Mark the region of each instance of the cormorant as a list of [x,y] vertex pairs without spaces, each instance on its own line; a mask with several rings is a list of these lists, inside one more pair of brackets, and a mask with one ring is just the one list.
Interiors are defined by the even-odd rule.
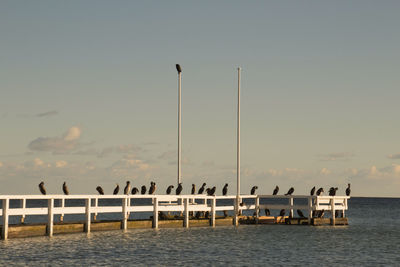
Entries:
[[206,190],[208,195],[211,196],[213,196],[215,194],[216,188],[215,186],[213,187],[210,189],[211,188],[207,188],[207,190]]
[[276,186],[273,192],[273,195],[277,195],[279,191],[279,186]]
[[131,189],[130,181],[128,181],[127,180],[126,185],[124,189],[124,194],[127,195],[130,193],[130,187]]
[[196,192],[196,188],[195,184],[192,184],[191,194],[194,195]]
[[166,195],[167,193],[168,195],[172,193],[171,192],[174,187],[175,186],[172,185],[168,186],[168,187],[166,191]]
[[137,194],[139,191],[137,187],[133,187],[131,193],[133,195]]
[[44,195],[46,195],[46,191],[44,187],[44,182],[43,181],[39,184],[39,188],[40,192]]
[[227,182],[223,188],[222,192],[223,196],[226,196],[228,191],[228,184]]
[[316,187],[314,186],[311,190],[310,194],[312,197],[315,193]]
[[149,189],[149,194],[154,194],[156,189],[156,183],[155,182],[151,182],[151,185]]
[[322,187],[318,189],[316,193],[317,196],[323,195],[321,194],[324,193],[324,190]]
[[147,189],[145,185],[144,184],[141,188],[141,194],[144,195],[146,193]]
[[69,191],[67,186],[66,183],[67,182],[64,182],[62,188],[65,195],[69,195]]
[[265,214],[266,216],[270,216],[270,210],[269,209],[265,209]]
[[104,191],[102,187],[101,186],[97,186],[96,189],[100,195],[104,195]]
[[351,192],[350,185],[350,183],[348,183],[348,186],[346,190],[346,196],[350,196]]
[[281,217],[285,216],[285,209],[282,209],[280,212],[280,216],[283,216]]
[[336,188],[332,187],[329,189],[329,196],[335,196],[336,195],[336,191],[338,190],[337,186]]
[[119,192],[119,184],[117,183],[115,188],[113,192],[114,195],[117,195]]
[[294,189],[292,186],[285,195],[292,195],[293,191],[294,193]]
[[251,189],[251,190],[250,194],[253,195],[255,195],[255,192],[258,188],[258,186],[253,186]]
[[182,70],[179,64],[176,64],[176,68],[178,72],[178,73],[182,72]]
[[299,209],[297,209],[297,213],[301,218],[305,218],[305,217],[301,210]]
[[198,194],[203,194],[205,189],[206,183],[203,183],[203,184],[199,190],[198,189]]
[[180,195],[183,189],[182,184],[183,183],[179,183],[177,188],[176,189],[176,195]]

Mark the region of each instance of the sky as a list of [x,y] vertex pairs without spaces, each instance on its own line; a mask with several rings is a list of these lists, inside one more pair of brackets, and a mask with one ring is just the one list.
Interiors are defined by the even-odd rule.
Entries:
[[400,31],[400,1],[73,1],[1,1],[0,5],[0,194],[39,194],[37,184],[44,180],[48,193],[61,193],[61,184],[66,181],[72,194],[93,194],[99,184],[110,194],[116,183],[123,186],[128,179],[136,187],[156,181],[159,194],[170,184],[177,184],[177,81],[176,62],[182,66],[182,176],[184,192],[188,193],[192,183],[216,186],[218,195],[227,181],[230,193],[236,193],[236,155],[237,67],[242,67],[241,110],[241,193],[248,193],[252,185],[258,185],[259,193],[270,194],[277,184],[283,192],[294,186],[296,194],[308,194],[312,187],[339,187],[338,194],[344,194],[347,183],[351,183],[353,196],[400,197],[400,104]]

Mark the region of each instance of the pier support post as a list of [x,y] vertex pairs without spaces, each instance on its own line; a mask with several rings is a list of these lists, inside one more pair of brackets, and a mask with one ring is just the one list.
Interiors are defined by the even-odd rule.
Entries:
[[98,202],[98,198],[95,198],[95,201],[94,206],[96,209],[95,213],[94,214],[94,221],[98,220],[97,219],[97,217],[98,211],[97,213]]
[[215,195],[214,197],[211,201],[211,217],[210,226],[215,227],[216,213],[216,200]]
[[21,219],[21,223],[24,223],[25,217],[26,200],[24,197],[22,200],[22,209],[24,213],[22,215]]
[[89,198],[87,199],[85,199],[85,213],[86,217],[85,230],[86,233],[90,233],[91,223],[91,199]]
[[308,219],[308,225],[311,225],[312,216],[313,208],[313,199],[314,198],[310,197],[308,199],[308,217],[307,215]]
[[127,210],[128,206],[128,198],[126,197],[125,196],[122,200],[122,214],[123,216],[121,228],[124,230],[127,230],[128,212]]
[[47,234],[50,238],[51,237],[53,236],[53,232],[54,216],[53,211],[54,213],[54,199],[48,199],[48,217],[47,230]]
[[154,229],[158,229],[158,199],[155,197],[153,200],[153,219],[152,226]]
[[184,201],[184,225],[182,225],[186,228],[190,227],[189,226],[189,198],[185,198]]
[[289,217],[292,218],[293,218],[293,202],[294,204],[293,198],[294,197],[290,196],[289,201],[290,209],[290,213]]
[[7,240],[8,238],[8,225],[9,217],[8,213],[9,203],[9,199],[3,199],[2,202],[2,238],[3,240]]
[[335,223],[335,197],[332,197],[330,201],[332,202],[330,202],[331,206],[331,225],[333,225],[334,227]]
[[259,216],[260,212],[259,205],[259,196],[257,196],[255,200],[255,210],[256,219],[255,221],[257,225],[259,222]]
[[[61,200],[61,208],[64,209],[65,205],[65,200],[63,197]],[[60,221],[63,222],[64,213],[61,213],[60,217]]]
[[236,198],[237,199],[234,199],[235,215],[234,214],[233,224],[234,226],[238,226],[239,224],[239,217],[240,207],[239,202],[240,204],[240,199]]

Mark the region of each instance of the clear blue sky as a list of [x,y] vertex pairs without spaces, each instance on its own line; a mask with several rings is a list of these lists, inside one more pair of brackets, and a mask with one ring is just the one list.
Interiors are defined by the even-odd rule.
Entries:
[[94,193],[98,183],[109,191],[117,183],[123,184],[130,179],[135,187],[155,180],[162,192],[167,185],[176,183],[177,109],[177,78],[175,64],[180,63],[183,69],[183,182],[187,193],[192,182],[198,184],[204,181],[221,189],[225,182],[230,183],[230,193],[234,192],[236,178],[236,67],[242,66],[242,188],[245,193],[256,183],[261,193],[270,193],[277,183],[284,191],[294,185],[297,194],[307,194],[312,186],[338,186],[342,194],[349,181],[356,196],[400,196],[400,127],[399,123],[400,75],[400,1],[151,1],[137,3],[130,1],[0,1],[0,125],[0,193],[26,194],[38,193],[37,185],[42,179],[51,193],[61,193],[61,183],[66,180],[72,193]]

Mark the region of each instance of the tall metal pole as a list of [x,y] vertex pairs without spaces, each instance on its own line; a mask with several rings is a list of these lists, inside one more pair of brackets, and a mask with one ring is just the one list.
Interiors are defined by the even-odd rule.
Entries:
[[[238,219],[239,214],[240,194],[240,79],[241,69],[240,67],[237,69],[238,73],[238,99],[237,118],[237,187],[236,206],[236,220]],[[236,225],[238,224],[237,220],[235,223]]]
[[178,169],[177,178],[178,186],[180,182],[181,184],[181,88],[182,72],[181,68],[179,64],[176,64],[176,68],[178,72]]

